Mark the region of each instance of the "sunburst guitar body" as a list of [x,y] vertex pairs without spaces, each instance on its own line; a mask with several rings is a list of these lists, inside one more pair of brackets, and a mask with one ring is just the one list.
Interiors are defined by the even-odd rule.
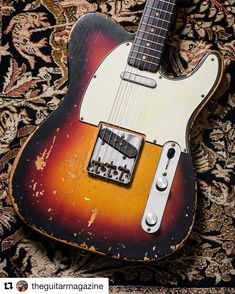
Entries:
[[[222,76],[222,63],[218,53],[208,52],[189,77],[173,79],[163,75],[149,60],[150,68],[146,67],[150,53],[140,50],[134,55],[137,37],[127,32],[114,22],[99,14],[87,14],[79,19],[72,30],[69,43],[69,85],[67,94],[59,106],[29,138],[21,149],[13,165],[9,187],[11,199],[18,214],[28,225],[46,236],[89,251],[133,261],[152,261],[170,254],[182,245],[190,233],[194,219],[196,204],[196,185],[189,145],[189,133],[192,123],[199,111],[209,99],[217,87]],[[146,47],[157,41],[146,35]]]

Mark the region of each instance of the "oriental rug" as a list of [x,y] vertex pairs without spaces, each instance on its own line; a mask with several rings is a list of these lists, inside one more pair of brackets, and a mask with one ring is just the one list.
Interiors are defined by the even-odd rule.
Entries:
[[111,292],[118,293],[234,293],[234,268],[233,264],[235,231],[234,226],[234,205],[235,183],[234,169],[235,157],[235,82],[234,78],[235,64],[234,14],[235,10],[235,0],[202,0],[178,1],[175,18],[164,55],[163,64],[164,70],[175,76],[189,75],[198,62],[207,50],[217,50],[222,54],[225,65],[225,72],[221,85],[210,102],[200,114],[193,126],[191,144],[198,186],[198,202],[196,220],[191,234],[185,245],[173,255],[153,264],[134,264],[86,253],[82,254],[78,250],[48,239],[24,226],[16,215],[8,198],[8,187],[9,175],[15,156],[26,139],[47,117],[58,105],[66,93],[68,84],[67,47],[69,33],[76,19],[86,12],[98,11],[112,17],[129,31],[135,32],[144,7],[145,0],[28,0],[1,0],[1,30],[2,34],[0,52],[1,56],[0,71],[0,246],[0,277],[106,277],[110,278]]

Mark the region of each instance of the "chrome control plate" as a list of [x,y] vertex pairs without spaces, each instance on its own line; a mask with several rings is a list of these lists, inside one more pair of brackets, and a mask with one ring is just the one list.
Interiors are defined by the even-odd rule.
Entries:
[[141,148],[144,142],[144,136],[105,124],[101,124],[99,132],[96,141],[87,169],[89,176],[96,176],[108,180],[116,182],[119,184],[124,184],[126,185],[130,183],[132,178],[133,173]]
[[159,230],[165,209],[175,174],[181,152],[180,146],[175,142],[168,142],[164,144],[161,155],[155,174],[147,202],[141,223],[142,229],[148,233],[154,233]]

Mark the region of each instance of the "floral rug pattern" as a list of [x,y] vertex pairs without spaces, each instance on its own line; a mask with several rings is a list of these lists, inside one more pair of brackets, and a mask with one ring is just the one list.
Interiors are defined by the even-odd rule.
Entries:
[[235,83],[234,79],[235,65],[235,26],[234,22],[235,8],[235,0],[207,0],[178,1],[175,18],[164,55],[163,68],[170,74],[181,76],[189,74],[207,50],[218,50],[223,57],[225,65],[225,73],[220,87],[210,102],[197,118],[191,133],[191,145],[198,184],[198,202],[196,220],[191,234],[185,245],[173,255],[154,264],[133,264],[85,253],[81,255],[77,250],[47,239],[25,227],[15,214],[7,195],[8,189],[9,173],[16,155],[25,140],[58,105],[66,92],[68,75],[67,62],[67,45],[70,30],[78,17],[85,13],[95,11],[103,13],[112,17],[129,31],[136,31],[145,2],[141,0],[29,0],[1,0],[2,36],[0,50],[1,59],[0,68],[0,240],[0,277],[88,277],[101,276],[110,278],[110,284],[119,285],[143,285],[173,287],[234,287],[234,273],[233,260],[235,248],[234,210],[235,180],[234,172],[235,164]]

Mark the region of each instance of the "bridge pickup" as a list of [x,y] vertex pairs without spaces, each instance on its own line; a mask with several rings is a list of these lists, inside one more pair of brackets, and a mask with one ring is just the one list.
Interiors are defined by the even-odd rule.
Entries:
[[156,81],[155,80],[144,76],[138,75],[137,74],[125,71],[121,73],[121,78],[126,81],[127,81],[141,85],[151,88],[155,88],[157,85]]
[[118,128],[104,124],[101,124],[93,150],[89,162],[87,169],[89,175],[94,176],[105,179],[109,181],[113,181],[119,184],[127,185],[132,181],[133,174],[137,161],[141,148],[144,142],[144,135],[137,134]]
[[132,158],[136,157],[138,152],[136,148],[125,140],[123,135],[122,137],[116,134],[107,128],[100,130],[99,135],[102,140],[106,143],[114,148],[120,152],[125,156],[129,158]]

